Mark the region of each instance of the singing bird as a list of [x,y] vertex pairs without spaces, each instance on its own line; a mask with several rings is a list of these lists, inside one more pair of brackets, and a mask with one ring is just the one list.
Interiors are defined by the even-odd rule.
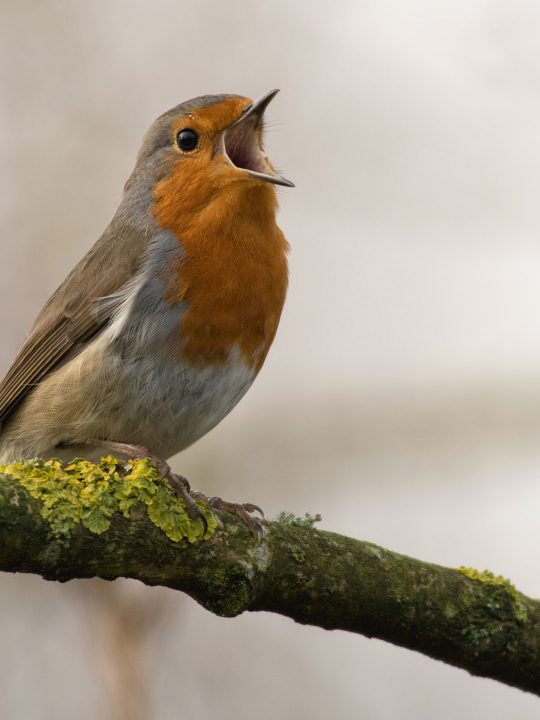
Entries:
[[[203,96],[184,102],[157,118],[147,132],[117,212],[99,240],[71,272],[42,309],[20,351],[0,385],[0,463],[35,457],[58,457],[70,461],[75,455],[95,459],[109,451],[127,457],[152,457],[195,515],[198,511],[186,479],[171,472],[166,460],[206,434],[232,410],[258,375],[276,333],[287,289],[287,241],[276,223],[276,185],[294,185],[277,172],[263,150],[263,114],[276,93],[275,89],[256,101],[237,95]],[[237,514],[250,526],[252,505],[228,503],[217,498],[213,505]]]

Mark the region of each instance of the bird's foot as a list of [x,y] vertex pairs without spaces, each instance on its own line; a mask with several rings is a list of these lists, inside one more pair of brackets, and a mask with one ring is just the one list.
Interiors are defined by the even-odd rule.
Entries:
[[192,519],[198,519],[202,522],[204,531],[202,535],[207,535],[208,525],[206,518],[194,499],[194,494],[191,492],[188,480],[184,477],[173,472],[167,462],[161,458],[155,455],[144,446],[135,444],[104,440],[86,442],[86,444],[106,449],[129,458],[149,458],[163,478],[167,480],[170,486],[178,497],[184,502],[188,516]]
[[264,519],[264,513],[260,507],[252,503],[237,503],[226,501],[219,497],[206,497],[203,493],[196,491],[191,491],[192,497],[206,502],[210,507],[238,517],[250,532],[254,533],[260,541],[264,536],[264,530],[262,525],[258,519],[251,514],[257,511]]
[[209,497],[198,491],[192,491],[186,478],[173,472],[167,462],[155,455],[144,446],[140,445],[106,440],[87,441],[85,444],[109,450],[110,452],[130,458],[149,458],[163,478],[167,480],[177,496],[183,500],[189,517],[193,519],[200,519],[204,528],[205,535],[208,527],[207,521],[196,501],[203,501],[211,508],[237,516],[247,528],[261,540],[264,535],[263,527],[257,518],[253,517],[253,513],[258,512],[264,519],[264,514],[261,508],[252,503],[235,503],[224,500],[218,497]]

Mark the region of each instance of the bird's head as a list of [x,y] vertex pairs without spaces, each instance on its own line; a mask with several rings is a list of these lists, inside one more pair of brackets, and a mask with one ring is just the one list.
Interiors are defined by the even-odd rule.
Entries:
[[141,185],[141,181],[152,190],[153,214],[159,216],[160,224],[180,213],[184,216],[194,217],[202,210],[219,203],[219,212],[234,211],[235,202],[249,196],[251,201],[259,202],[275,208],[275,185],[290,186],[294,185],[277,172],[265,152],[263,143],[264,111],[278,91],[274,89],[256,101],[237,95],[202,96],[182,103],[158,118],[149,129],[138,157],[136,168],[126,187],[127,191]]

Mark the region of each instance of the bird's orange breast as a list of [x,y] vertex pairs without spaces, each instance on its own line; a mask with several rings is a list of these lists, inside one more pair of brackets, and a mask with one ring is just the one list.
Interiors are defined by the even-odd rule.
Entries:
[[276,332],[286,293],[288,277],[286,255],[288,244],[275,222],[276,200],[274,188],[267,184],[243,178],[236,182],[223,182],[230,168],[217,166],[211,178],[204,167],[191,166],[189,180],[181,162],[177,167],[155,187],[153,215],[161,227],[172,232],[182,245],[183,256],[165,280],[168,288],[167,299],[171,302],[184,302],[187,308],[181,319],[181,352],[184,359],[192,366],[224,365],[233,349],[238,348],[244,362],[256,372],[260,369]]

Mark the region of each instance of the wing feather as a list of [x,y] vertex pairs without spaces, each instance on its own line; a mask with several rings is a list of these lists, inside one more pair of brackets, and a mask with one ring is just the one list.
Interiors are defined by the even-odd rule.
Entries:
[[74,269],[49,300],[39,314],[19,353],[0,384],[0,422],[5,421],[29,391],[63,360],[82,349],[84,341],[98,333],[106,324],[124,298],[120,290],[134,277],[141,265],[149,241],[147,234],[131,227],[121,226],[113,221],[100,239]]

